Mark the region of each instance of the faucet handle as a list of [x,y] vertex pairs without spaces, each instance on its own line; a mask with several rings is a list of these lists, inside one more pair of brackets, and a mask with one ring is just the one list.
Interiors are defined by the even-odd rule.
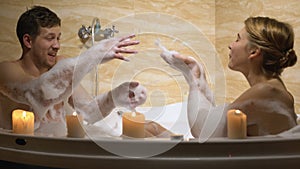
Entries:
[[111,37],[114,37],[114,33],[119,33],[119,31],[115,29],[115,25],[112,25],[112,30]]
[[114,33],[118,33],[119,31],[115,29],[115,27],[113,24],[112,28],[107,28],[103,31],[104,39],[108,39],[109,38],[114,37]]
[[88,28],[86,28],[83,24],[82,26],[79,30],[78,32],[78,36],[79,36],[81,41],[86,41],[89,37],[90,34]]
[[115,25],[112,25],[112,28],[113,32],[118,33],[119,33],[119,31],[115,29]]

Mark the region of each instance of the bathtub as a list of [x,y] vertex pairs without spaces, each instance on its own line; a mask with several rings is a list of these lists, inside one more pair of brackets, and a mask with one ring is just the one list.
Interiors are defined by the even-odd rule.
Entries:
[[[197,139],[174,140],[167,138],[126,139],[122,138],[97,138],[97,140],[92,140],[88,138],[61,138],[34,136],[19,135],[0,131],[0,164],[5,165],[18,166],[18,168],[23,168],[37,166],[42,167],[86,169],[91,168],[111,168],[115,169],[128,168],[187,168],[191,169],[196,168],[208,168],[212,169],[217,168],[273,168],[294,168],[300,165],[300,137],[295,137],[284,138],[276,136],[262,137],[251,137],[246,139],[236,140],[225,138],[212,138],[203,143],[199,143]],[[108,145],[117,149],[125,149],[131,151],[137,149],[146,148],[149,150],[158,149],[162,146],[169,147],[169,149],[155,155],[146,157],[135,157],[123,156],[107,150]]]
[[186,103],[178,103],[162,107],[148,108],[139,108],[138,110],[146,115],[147,119],[155,121],[159,123],[174,133],[184,135],[183,139],[160,138],[128,139],[120,137],[121,131],[121,117],[115,112],[102,121],[94,125],[99,125],[104,122],[115,127],[113,136],[103,136],[106,134],[99,134],[95,137],[77,138],[20,135],[14,134],[9,131],[0,130],[0,169],[2,165],[17,166],[17,168],[31,168],[35,166],[40,166],[36,168],[73,168],[77,169],[110,168],[114,169],[129,168],[161,169],[166,168],[185,168],[189,169],[198,168],[220,169],[227,168],[258,168],[256,169],[269,168],[273,169],[280,168],[295,168],[295,166],[300,166],[300,127],[299,125],[294,129],[276,136],[254,137],[249,137],[245,139],[211,138],[202,143],[192,137],[188,126],[186,114]]

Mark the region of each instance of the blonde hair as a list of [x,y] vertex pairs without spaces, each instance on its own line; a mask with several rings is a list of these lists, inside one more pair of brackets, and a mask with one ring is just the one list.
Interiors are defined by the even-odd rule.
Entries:
[[250,17],[245,20],[245,28],[248,34],[248,38],[250,42],[250,44],[256,46],[260,48],[263,56],[263,67],[264,71],[274,76],[282,75],[281,74],[285,68],[295,65],[297,61],[297,57],[295,52],[293,48],[294,46],[294,32],[292,27],[289,23],[280,22],[274,19],[267,17]]

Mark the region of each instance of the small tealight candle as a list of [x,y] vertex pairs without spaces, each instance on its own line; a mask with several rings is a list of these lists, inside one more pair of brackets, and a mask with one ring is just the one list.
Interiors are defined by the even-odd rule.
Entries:
[[123,135],[130,137],[139,138],[144,138],[145,136],[145,118],[144,114],[137,112],[125,112],[127,113],[123,113],[122,120],[122,127]]
[[235,139],[242,139],[247,137],[247,118],[245,114],[241,111],[240,110],[232,109],[227,112],[227,134],[228,138]]
[[12,125],[13,133],[20,134],[24,134],[33,135],[34,133],[34,116],[33,112],[31,112],[23,110],[17,109],[18,110],[14,110],[12,114]]
[[85,134],[83,127],[83,117],[75,112],[72,112],[74,113],[70,115],[66,115],[67,132],[67,136],[69,137],[82,138],[86,135]]

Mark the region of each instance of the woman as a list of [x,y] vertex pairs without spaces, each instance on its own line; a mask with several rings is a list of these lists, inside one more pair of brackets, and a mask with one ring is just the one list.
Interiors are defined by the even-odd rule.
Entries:
[[[297,57],[293,48],[294,42],[294,33],[292,27],[288,24],[266,17],[251,17],[245,20],[245,26],[237,35],[237,39],[229,45],[229,68],[242,73],[248,81],[250,88],[243,93],[232,103],[226,106],[223,112],[222,116],[213,133],[214,136],[227,136],[226,113],[228,109],[238,109],[244,112],[247,116],[247,132],[248,136],[257,136],[273,134],[277,134],[296,126],[296,115],[294,109],[294,101],[293,97],[288,91],[280,77],[281,74],[285,68],[295,65]],[[174,53],[165,51],[161,55],[163,59],[173,67],[181,71],[189,84],[188,117],[192,133],[194,137],[200,137],[201,130],[205,127],[206,120],[210,114],[216,111],[211,91],[208,86],[202,66],[192,57],[187,57]]]

